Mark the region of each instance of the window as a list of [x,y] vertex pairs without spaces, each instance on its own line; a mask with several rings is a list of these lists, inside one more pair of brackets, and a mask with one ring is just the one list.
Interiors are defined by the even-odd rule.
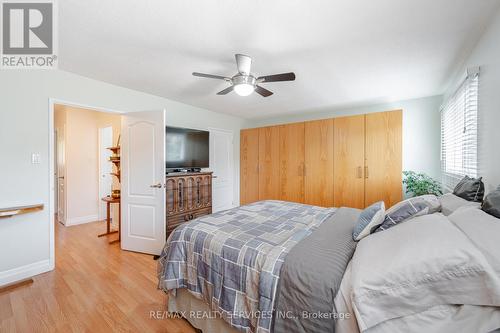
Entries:
[[444,105],[441,110],[441,153],[442,181],[445,189],[453,189],[460,179],[467,175],[471,177],[477,177],[478,169],[478,93],[479,71],[477,70],[468,75],[466,79]]

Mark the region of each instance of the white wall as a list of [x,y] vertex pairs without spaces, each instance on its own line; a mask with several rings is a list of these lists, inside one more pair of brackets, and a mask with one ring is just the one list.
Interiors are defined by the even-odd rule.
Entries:
[[438,180],[440,179],[440,113],[439,109],[442,102],[442,96],[434,96],[430,97],[396,102],[341,110],[327,110],[319,112],[313,112],[266,119],[261,119],[250,122],[248,127],[255,127],[311,120],[350,115],[362,114],[400,109],[403,109],[403,170],[411,170],[425,173]]
[[[67,72],[55,70],[2,70],[0,77],[0,207],[4,207],[34,203],[42,203],[46,206],[43,211],[0,220],[0,285],[21,278],[50,269],[49,227],[53,220],[49,215],[49,188],[54,185],[49,183],[49,97],[81,104],[129,112],[167,108],[167,124],[200,127],[216,127],[232,130],[237,134],[244,123],[243,119],[220,114],[144,93],[104,83]],[[239,202],[239,135],[235,135],[234,155],[235,159],[234,194],[235,202]],[[31,164],[31,152],[39,152],[41,156],[41,164]]]
[[447,93],[448,96],[465,76],[466,68],[480,65],[481,69],[479,87],[479,157],[479,175],[482,176],[486,186],[486,191],[494,190],[500,183],[500,151],[499,147],[500,139],[500,10],[489,27],[485,31],[482,37],[460,70],[458,75],[453,81]]

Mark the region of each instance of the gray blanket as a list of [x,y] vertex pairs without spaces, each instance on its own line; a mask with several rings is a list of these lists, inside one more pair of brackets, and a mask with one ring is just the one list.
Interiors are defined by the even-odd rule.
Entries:
[[346,268],[354,252],[356,244],[352,239],[352,231],[361,210],[349,208],[339,208],[336,213],[323,223],[310,235],[294,246],[287,255],[281,268],[280,277],[275,303],[274,328],[274,333],[325,332],[335,332],[336,309],[334,307],[334,299],[336,295]]

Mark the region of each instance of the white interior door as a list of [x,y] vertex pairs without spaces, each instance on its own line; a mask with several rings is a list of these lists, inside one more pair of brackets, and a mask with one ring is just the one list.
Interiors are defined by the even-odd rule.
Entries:
[[111,195],[112,185],[112,163],[108,160],[112,153],[108,148],[113,146],[113,127],[105,127],[103,128],[99,128],[99,196],[98,200],[99,204],[99,220],[104,220],[106,217],[106,203],[100,199],[107,196]]
[[122,116],[121,143],[121,208],[122,214],[121,237],[121,249],[159,255],[166,240],[165,235],[165,175],[165,110],[162,111],[150,111],[127,113]]
[[233,198],[234,200],[233,177],[233,135],[232,131],[221,130],[217,129],[210,129],[210,168],[213,172],[214,177],[212,183],[212,208],[214,212],[227,209],[234,207]]
[[63,224],[66,224],[66,212],[65,173],[65,125],[57,131],[56,138],[56,147],[55,151],[56,159],[56,178],[57,200],[57,221]]

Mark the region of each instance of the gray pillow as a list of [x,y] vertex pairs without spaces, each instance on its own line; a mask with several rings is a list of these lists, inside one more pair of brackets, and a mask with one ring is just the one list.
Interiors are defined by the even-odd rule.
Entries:
[[426,203],[421,201],[413,203],[413,202],[409,200],[404,200],[402,205],[398,205],[397,209],[392,209],[387,211],[383,223],[373,231],[376,232],[383,231],[388,229],[396,225],[407,221],[415,217],[428,214],[429,212],[429,208]]
[[365,209],[361,212],[356,225],[353,230],[352,236],[354,241],[358,241],[367,236],[377,227],[384,221],[385,211],[385,205],[383,201],[381,201],[373,204]]
[[428,195],[423,195],[407,199],[407,200],[412,202],[413,204],[420,203],[420,202],[426,205],[429,209],[428,213],[431,214],[442,211],[441,210],[441,203],[436,195],[430,194],[426,194]]
[[495,217],[500,218],[500,185],[496,190],[488,194],[485,198],[481,208],[483,211]]
[[393,211],[398,210],[402,206],[406,205],[409,201],[410,202],[415,205],[417,203],[422,203],[426,205],[429,209],[429,214],[441,211],[441,204],[440,200],[436,196],[432,194],[427,194],[429,195],[425,195],[409,198],[398,203],[392,206],[386,211],[386,215],[389,214]]
[[465,177],[458,183],[452,193],[468,201],[477,202],[482,202],[484,195],[485,187],[482,181],[482,177],[475,179],[467,176],[463,176]]

